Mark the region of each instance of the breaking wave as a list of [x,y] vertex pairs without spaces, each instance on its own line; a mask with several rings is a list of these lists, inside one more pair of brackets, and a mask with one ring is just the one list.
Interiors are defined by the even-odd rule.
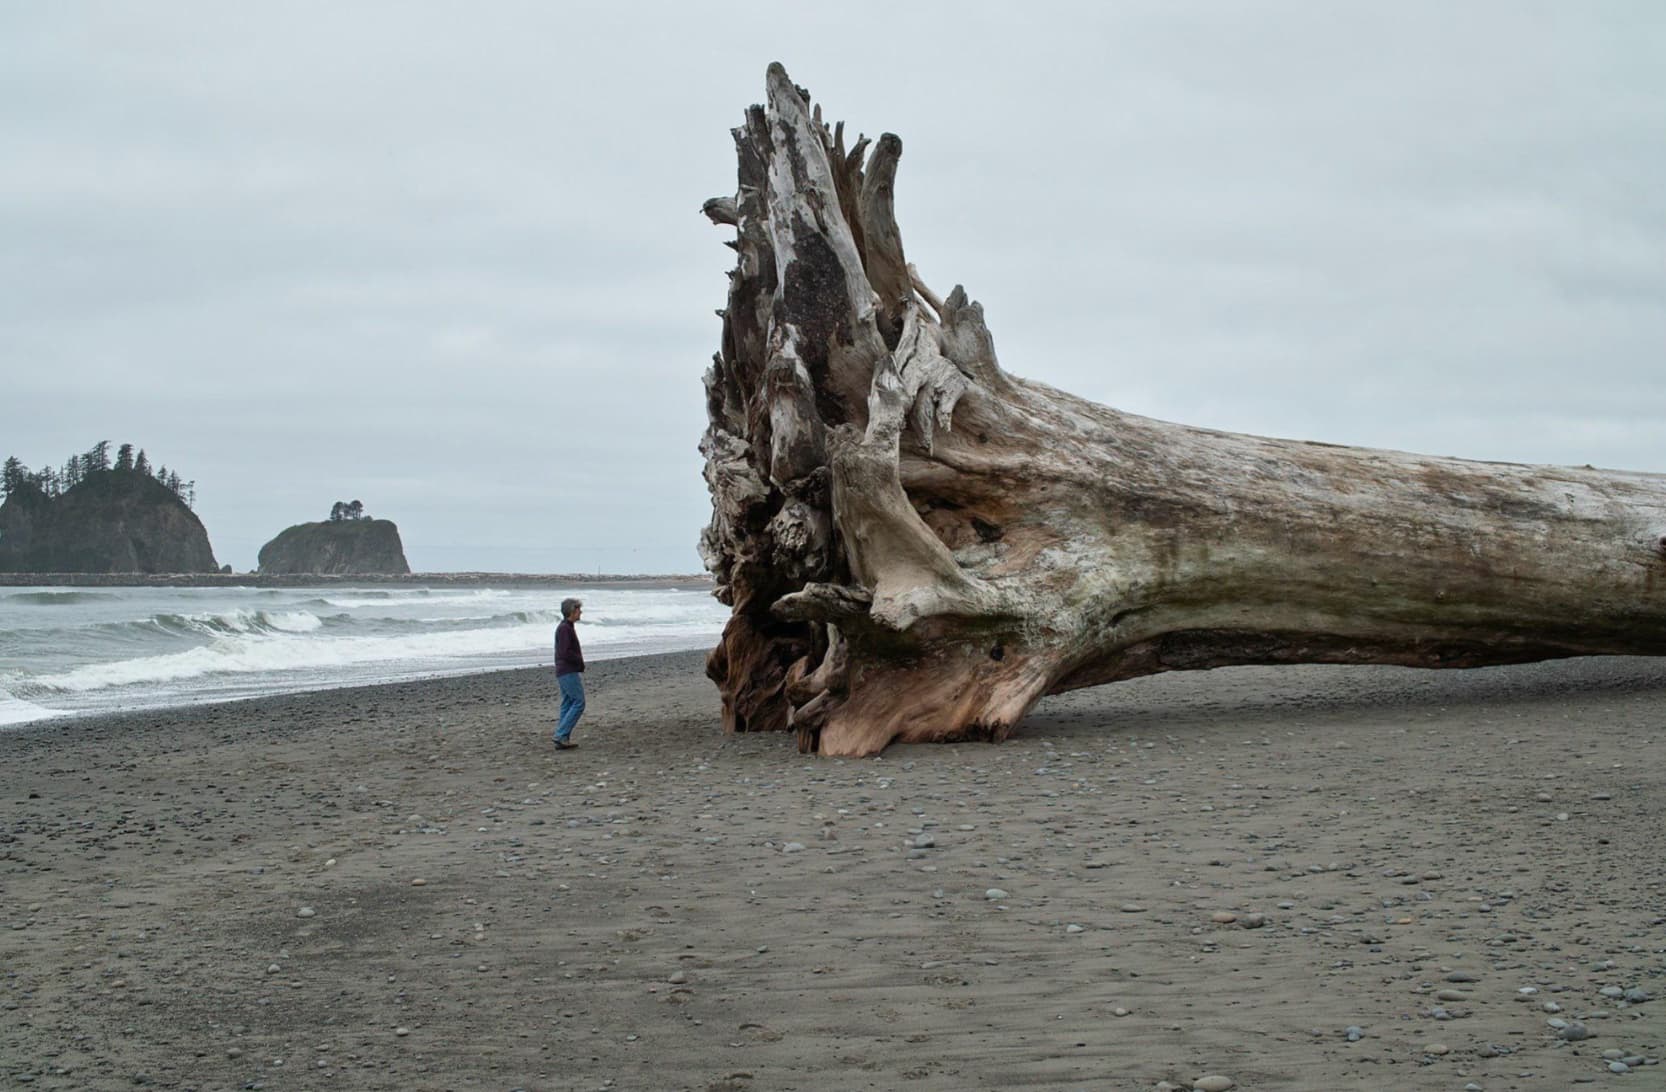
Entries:
[[582,635],[587,657],[597,659],[710,646],[729,613],[702,589],[575,589],[572,593],[545,590],[312,588],[280,591],[269,589],[116,589],[111,592],[37,591],[0,597],[0,724],[16,724],[58,715],[189,704],[201,701],[546,664],[562,597],[576,593],[588,605]]

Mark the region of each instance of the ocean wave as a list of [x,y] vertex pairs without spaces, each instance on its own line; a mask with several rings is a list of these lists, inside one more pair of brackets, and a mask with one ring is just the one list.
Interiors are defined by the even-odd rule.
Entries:
[[[12,643],[70,643],[72,647],[86,647],[86,641],[115,642],[130,645],[153,643],[161,637],[199,641],[227,635],[258,633],[307,634],[349,617],[344,615],[322,618],[308,611],[288,610],[234,610],[229,612],[163,613],[135,620],[93,622],[61,628],[0,629],[0,649]],[[77,639],[68,635],[86,635]]]
[[[26,589],[51,605],[43,607],[0,594],[0,725],[115,710],[174,706],[196,702],[392,680],[546,665],[562,598],[575,593],[591,608],[580,633],[591,660],[708,646],[721,630],[729,612],[697,589],[679,593],[578,588],[574,593],[498,588],[344,588],[213,590]],[[54,608],[80,594],[106,600],[64,610]]]
[[322,605],[342,609],[358,609],[380,606],[411,604],[425,607],[440,604],[471,604],[485,600],[509,598],[511,592],[495,589],[479,589],[474,591],[437,593],[428,589],[409,589],[398,591],[363,591],[356,589],[340,595],[327,595],[316,601]]
[[217,636],[230,634],[271,633],[303,634],[316,631],[323,626],[323,620],[311,612],[302,610],[238,610],[185,614],[161,613],[140,623],[117,623],[118,626],[130,625],[149,626],[174,634]]
[[412,626],[443,626],[520,625],[538,624],[552,627],[562,619],[558,609],[542,610],[518,610],[505,613],[424,617],[415,619],[376,618],[376,623]]
[[69,605],[94,601],[119,599],[120,596],[112,593],[75,590],[43,590],[11,593],[0,597],[8,602],[35,605],[50,606]]
[[722,620],[727,618],[727,609],[713,601],[704,599],[681,604],[632,604],[628,605],[598,604],[594,614],[587,604],[586,615],[581,624],[581,632],[588,627],[608,627],[663,623],[675,624],[708,622],[714,618],[714,610]]
[[[34,676],[24,689],[32,697],[58,692],[78,693],[127,686],[155,686],[214,676],[268,674],[302,671],[314,672],[371,665],[456,665],[489,657],[523,659],[528,665],[545,662],[550,627],[539,623],[438,632],[431,631],[389,636],[322,636],[254,631],[220,635],[205,645],[181,651],[80,666],[64,672]],[[705,640],[716,628],[664,624],[621,628],[587,643],[587,651],[604,653],[609,646]]]

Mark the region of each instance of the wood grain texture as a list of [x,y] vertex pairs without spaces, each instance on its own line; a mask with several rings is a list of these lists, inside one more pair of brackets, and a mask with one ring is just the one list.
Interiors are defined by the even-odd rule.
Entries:
[[706,377],[709,428],[702,442],[714,514],[700,545],[732,619],[709,663],[731,730],[795,730],[801,748],[840,755],[872,754],[896,740],[1002,739],[1042,695],[1165,671],[1267,663],[1373,663],[1457,668],[1599,653],[1666,654],[1666,475],[1468,461],[1223,433],[1125,414],[1003,371],[981,308],[960,286],[938,299],[905,258],[892,200],[903,145],[890,133],[845,151],[843,128],[831,131],[778,64],[767,73],[767,101],[737,130],[738,194],[706,202],[706,215],[737,232],[721,349]]

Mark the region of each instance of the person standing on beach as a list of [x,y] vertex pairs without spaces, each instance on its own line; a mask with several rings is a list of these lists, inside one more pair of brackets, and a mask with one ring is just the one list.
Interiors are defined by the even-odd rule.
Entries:
[[585,710],[586,701],[582,675],[585,667],[580,644],[575,627],[582,614],[582,601],[569,597],[561,602],[562,621],[556,627],[554,639],[554,663],[561,699],[559,718],[554,734],[554,745],[557,750],[573,749],[578,746],[569,740],[573,729]]

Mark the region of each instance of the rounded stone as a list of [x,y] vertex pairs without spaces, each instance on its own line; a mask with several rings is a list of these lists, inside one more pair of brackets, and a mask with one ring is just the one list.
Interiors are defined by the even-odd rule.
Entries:
[[1193,1092],[1225,1092],[1236,1087],[1236,1082],[1228,1076],[1216,1074],[1212,1074],[1196,1078],[1192,1083]]
[[309,906],[302,906],[297,912],[297,916],[303,918],[310,918],[315,916],[316,910]]
[[1009,897],[1008,892],[995,886],[986,890],[985,894],[985,898],[992,901],[1004,900]]
[[1436,1056],[1442,1056],[1450,1053],[1450,1047],[1443,1043],[1429,1043],[1423,1049],[1424,1054]]

